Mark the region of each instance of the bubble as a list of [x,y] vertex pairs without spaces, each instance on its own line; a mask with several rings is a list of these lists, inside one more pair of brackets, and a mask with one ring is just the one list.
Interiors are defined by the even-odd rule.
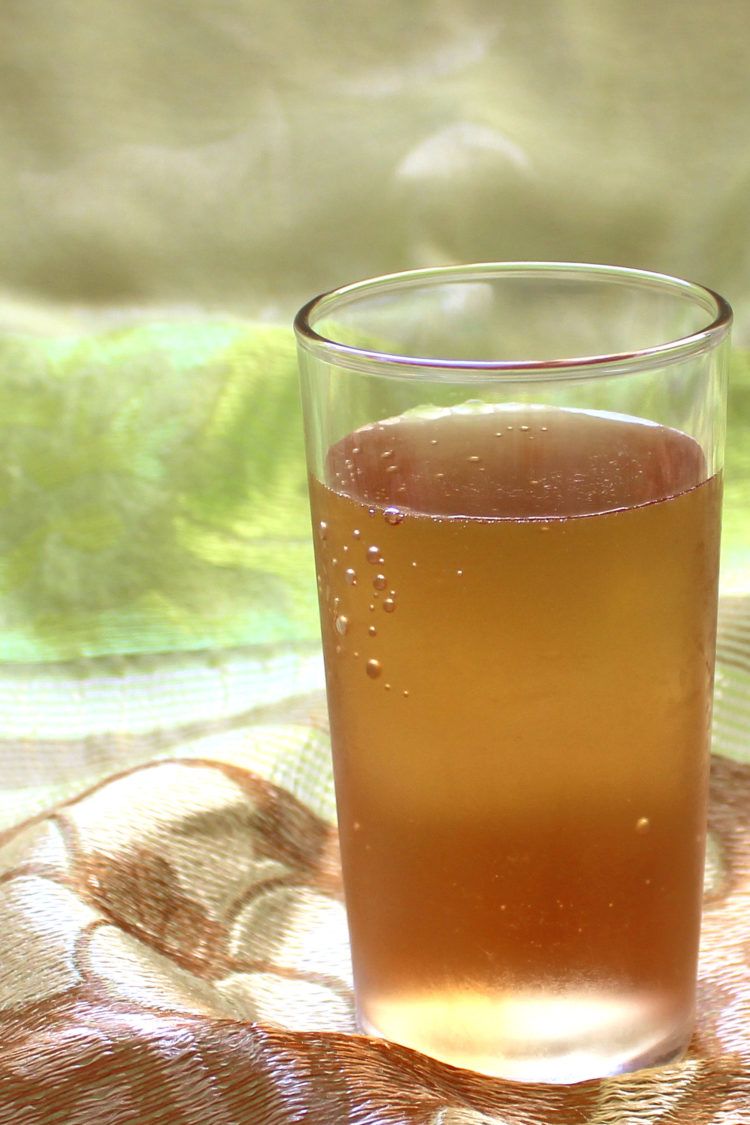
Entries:
[[415,568],[418,566],[417,561],[412,561],[411,564],[412,567]]
[[356,585],[357,581],[357,577],[356,572],[353,568],[346,568],[344,575],[347,584],[352,585]]
[[361,537],[361,531],[358,529],[354,529],[352,534],[355,540],[359,540]]
[[523,432],[528,432],[530,428],[528,425],[521,425],[519,429]]
[[383,610],[388,613],[394,613],[396,606],[395,600],[391,597],[389,597],[384,600],[383,605]]
[[348,553],[349,549],[349,546],[345,544],[344,546],[343,544],[343,551],[344,553]]
[[403,694],[404,697],[408,697],[409,695],[409,691],[406,689],[404,689],[402,694]]
[[497,437],[501,437],[503,436],[502,431],[497,431],[499,432],[495,432],[495,436]]
[[360,447],[354,446],[356,447],[352,447],[352,451],[351,449],[352,454],[356,455],[360,453]]
[[368,515],[371,517],[375,517],[376,513],[376,508],[374,507],[369,507],[368,510]]
[[506,428],[507,431],[513,431],[514,428],[513,425],[507,425]]
[[458,569],[456,572],[456,573],[458,577],[462,577],[464,572],[463,569]]
[[385,521],[390,525],[394,526],[401,523],[404,518],[403,512],[396,507],[387,507],[383,513]]
[[467,458],[468,463],[478,463],[481,459],[480,457],[476,455],[472,455]]
[[368,608],[370,612],[374,612],[375,611],[375,607],[374,603],[370,603],[368,607]]
[[382,672],[382,667],[380,661],[374,658],[368,660],[365,666],[366,674],[372,679],[378,678]]
[[548,431],[548,427],[544,425],[543,424],[540,428],[540,429],[542,432],[546,432]]
[[386,682],[384,685],[385,690],[391,690],[391,684]]
[[349,619],[344,615],[338,615],[335,621],[335,626],[338,633],[344,636],[347,632],[349,627]]
[[392,457],[394,451],[389,449],[382,452],[381,455],[381,459],[388,459]]
[[430,440],[430,444],[433,445],[433,446],[438,444],[438,439],[434,438]]
[[644,834],[648,832],[651,826],[649,818],[645,817],[642,817],[637,820],[635,827],[636,832],[640,834]]
[[360,657],[358,656],[360,655],[358,650],[355,650],[353,653],[353,657],[356,658]]
[[381,574],[377,574],[373,580],[372,586],[377,590],[382,590],[386,588],[387,584],[387,580],[385,575]]
[[338,565],[338,561],[339,561],[337,557],[333,557],[331,561],[333,566],[334,566]]
[[435,474],[435,479],[440,480],[444,479],[445,475],[443,472],[439,472]]
[[366,552],[366,558],[369,563],[374,565],[377,564],[381,554],[379,546],[370,546]]
[[386,468],[386,472],[388,473],[392,473],[398,471],[398,466],[394,464],[392,464]]
[[368,629],[368,634],[373,637],[377,635],[377,630],[375,626],[371,625]]
[[340,604],[340,599],[337,595],[333,600],[333,606],[335,612],[338,608]]
[[320,521],[319,526],[319,533],[321,540],[327,539],[328,525],[326,521]]

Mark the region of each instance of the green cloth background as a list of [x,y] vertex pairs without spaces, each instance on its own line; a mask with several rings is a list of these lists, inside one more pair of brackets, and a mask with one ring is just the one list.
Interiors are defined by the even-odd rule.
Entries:
[[[0,659],[22,660],[104,652],[316,639],[290,317],[302,301],[331,285],[404,267],[472,260],[539,258],[605,261],[678,273],[717,288],[736,306],[736,346],[750,345],[750,11],[740,0],[705,5],[577,0],[413,0],[411,4],[353,2],[228,0],[208,5],[185,0],[7,0],[0,12],[0,434],[3,442],[0,589],[8,592]],[[750,377],[740,352],[730,399],[724,589],[742,589],[750,553]]]

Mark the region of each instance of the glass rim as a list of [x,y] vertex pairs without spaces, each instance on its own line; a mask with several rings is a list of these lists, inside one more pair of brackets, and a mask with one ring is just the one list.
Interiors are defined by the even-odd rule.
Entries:
[[[707,287],[667,274],[630,267],[587,263],[544,261],[515,261],[511,262],[484,262],[407,270],[362,280],[324,292],[305,303],[294,318],[294,329],[299,345],[319,358],[356,371],[398,378],[426,378],[434,381],[451,373],[463,381],[495,374],[501,382],[520,378],[525,382],[576,377],[591,378],[636,372],[670,365],[715,348],[730,331],[733,315],[731,305],[718,293]],[[707,313],[707,325],[691,333],[645,348],[629,351],[536,360],[481,360],[444,357],[422,357],[363,348],[332,339],[316,331],[312,322],[331,311],[383,293],[449,283],[482,281],[511,275],[520,279],[547,275],[559,279],[589,279],[654,289],[688,299]]]

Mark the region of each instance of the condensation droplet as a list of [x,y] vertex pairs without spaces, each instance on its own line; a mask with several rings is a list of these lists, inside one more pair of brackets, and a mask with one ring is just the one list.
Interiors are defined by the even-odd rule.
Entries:
[[391,684],[386,682],[384,685],[385,690],[391,690]]
[[377,635],[377,630],[375,626],[371,625],[368,629],[368,634],[373,637]]
[[528,432],[530,428],[528,425],[521,425],[519,429],[523,432]]
[[507,425],[506,428],[507,431],[513,431],[514,428],[513,425]]
[[391,613],[395,611],[396,605],[394,599],[391,597],[384,599],[383,606],[383,610],[388,613]]
[[373,580],[373,587],[377,590],[382,590],[386,588],[387,584],[387,580],[385,575],[381,574],[377,574]]
[[321,539],[323,540],[327,539],[328,525],[326,521],[321,521],[319,524],[319,534]]
[[651,826],[649,818],[645,817],[642,817],[637,820],[635,827],[637,833],[644,834],[648,832]]
[[334,610],[337,610],[340,604],[340,599],[337,595],[333,600],[333,606]]
[[355,540],[359,540],[361,537],[361,531],[358,529],[354,529],[352,534]]
[[390,459],[393,455],[393,450],[388,450],[382,451],[381,455],[381,459]]
[[418,564],[417,563],[416,561],[412,561],[410,565],[414,568],[416,568]]
[[404,518],[403,514],[400,509],[393,507],[387,507],[384,511],[384,520],[390,525],[394,526],[401,523]]
[[360,654],[358,653],[360,652],[355,650],[353,653],[353,657],[356,658],[358,658]]
[[495,432],[495,436],[498,437],[504,436],[503,435],[501,431],[497,431],[499,432]]
[[439,472],[435,474],[435,479],[440,480],[444,479],[445,475],[443,472]]
[[338,565],[338,561],[339,561],[337,557],[333,557],[331,561],[332,562],[332,566],[334,566]]
[[376,546],[370,546],[366,552],[366,558],[369,563],[375,565],[377,564],[380,557],[380,548]]
[[382,668],[380,661],[374,658],[368,660],[365,667],[367,675],[371,678],[374,679],[378,678],[381,674]]
[[344,615],[338,615],[335,621],[335,626],[338,633],[344,636],[347,632],[349,627],[349,619]]
[[477,463],[481,460],[479,456],[475,455],[472,455],[467,458],[468,462],[471,463]]
[[375,608],[375,606],[372,602],[371,604],[369,604],[368,608],[370,612],[374,612]]
[[343,551],[344,553],[348,553],[349,549],[349,546],[345,544],[344,546],[343,544]]
[[404,697],[408,697],[409,696],[409,692],[406,688],[404,691],[403,689],[403,695]]
[[360,447],[359,447],[354,446],[351,450],[352,454],[356,455],[360,453]]
[[462,577],[464,572],[463,571],[462,569],[458,569],[456,572],[456,573],[458,577]]
[[350,585],[356,585],[357,581],[357,577],[356,572],[353,568],[346,568],[344,575],[346,582]]
[[394,464],[392,464],[386,468],[386,472],[388,473],[392,473],[398,471],[398,466]]
[[438,439],[434,438],[430,440],[430,444],[433,445],[437,445],[438,443]]
[[375,507],[372,507],[368,508],[368,515],[373,518],[376,514],[376,509]]
[[542,432],[546,432],[548,431],[548,427],[544,425],[543,424],[540,428],[540,429]]

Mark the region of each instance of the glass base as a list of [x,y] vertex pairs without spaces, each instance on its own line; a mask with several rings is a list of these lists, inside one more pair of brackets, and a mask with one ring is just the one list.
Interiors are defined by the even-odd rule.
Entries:
[[359,1022],[364,1032],[417,1050],[440,1061],[491,1076],[515,1081],[567,1084],[664,1065],[676,1061],[685,1052],[692,1030],[692,1020],[676,1022],[674,1008],[659,997],[598,995],[587,992],[559,997],[544,993],[490,998],[485,995],[459,992],[430,997],[405,995],[367,1002],[367,1017],[360,1013]]

